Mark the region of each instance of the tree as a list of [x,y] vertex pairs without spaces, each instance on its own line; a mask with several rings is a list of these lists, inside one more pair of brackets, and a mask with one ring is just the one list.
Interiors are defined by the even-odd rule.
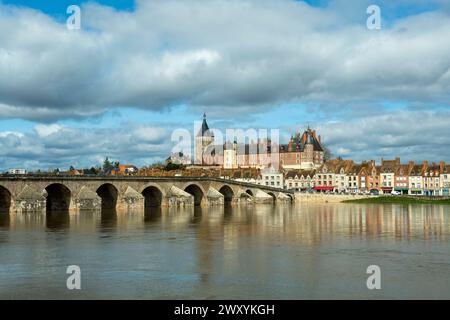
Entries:
[[102,168],[104,173],[109,173],[115,168],[113,163],[110,161],[108,157],[106,157],[103,163],[103,167]]
[[185,169],[184,168],[184,166],[179,164],[169,163],[164,167],[165,172],[166,171],[181,170]]
[[326,147],[323,147],[324,151],[324,160],[327,161],[331,159],[332,158],[332,154],[330,149]]
[[156,162],[152,164],[149,167],[149,169],[163,169],[165,167],[163,163],[161,162]]

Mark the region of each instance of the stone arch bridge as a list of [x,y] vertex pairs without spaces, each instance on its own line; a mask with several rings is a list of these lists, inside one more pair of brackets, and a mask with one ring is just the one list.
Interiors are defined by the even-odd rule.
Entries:
[[229,204],[233,205],[243,203],[292,203],[294,196],[293,192],[275,188],[217,178],[201,177],[128,177],[80,176],[1,176],[0,181],[0,211],[16,212],[46,210],[82,210],[105,209],[132,209],[163,206],[208,206]]

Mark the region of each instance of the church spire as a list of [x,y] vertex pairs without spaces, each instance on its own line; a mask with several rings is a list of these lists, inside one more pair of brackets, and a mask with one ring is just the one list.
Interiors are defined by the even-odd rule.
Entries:
[[212,136],[212,134],[209,129],[209,127],[206,120],[206,113],[203,114],[203,119],[201,127],[199,133],[198,132],[197,136]]

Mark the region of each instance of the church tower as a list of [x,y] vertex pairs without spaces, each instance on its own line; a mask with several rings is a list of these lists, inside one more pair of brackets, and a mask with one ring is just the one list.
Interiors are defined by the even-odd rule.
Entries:
[[198,165],[202,165],[206,164],[204,155],[206,155],[205,152],[210,145],[213,145],[214,141],[214,136],[212,132],[210,130],[206,120],[206,114],[204,114],[203,117],[203,121],[200,129],[195,138],[195,156],[196,154],[195,163]]
[[302,167],[306,169],[307,168],[313,168],[314,166],[314,151],[313,138],[312,133],[309,127],[308,126],[308,130],[306,132],[306,136],[304,148],[305,156],[305,163],[302,164]]

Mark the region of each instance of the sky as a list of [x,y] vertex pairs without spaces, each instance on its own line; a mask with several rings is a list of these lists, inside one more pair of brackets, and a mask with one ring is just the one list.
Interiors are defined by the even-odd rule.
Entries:
[[[124,0],[85,1],[0,0],[0,172],[12,168],[25,168],[29,170],[97,166],[107,156],[113,160],[142,166],[166,159],[177,143],[171,140],[174,130],[187,129],[194,135],[194,125],[206,112],[209,126],[224,131],[228,128],[280,129],[282,143],[286,143],[292,134],[309,126],[316,129],[334,156],[357,161],[399,157],[404,161],[450,161],[450,2],[443,0],[327,0],[305,1],[283,0]],[[81,9],[81,29],[69,30],[66,25],[68,5],[79,5]],[[381,15],[381,30],[367,29],[367,7],[378,4]]]

